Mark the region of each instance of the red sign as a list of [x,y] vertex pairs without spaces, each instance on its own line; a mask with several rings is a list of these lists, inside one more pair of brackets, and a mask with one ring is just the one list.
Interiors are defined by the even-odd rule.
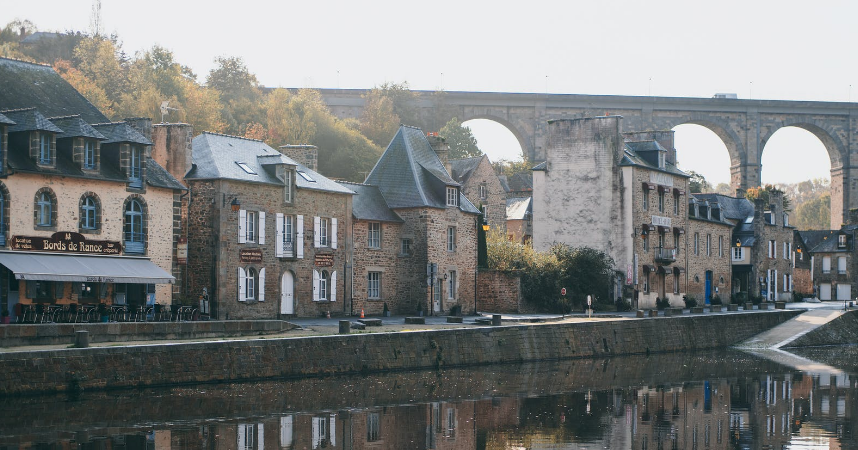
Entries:
[[103,255],[118,254],[122,253],[122,246],[120,242],[112,241],[99,241],[86,239],[82,234],[73,232],[55,232],[50,237],[24,236],[13,236],[10,241],[10,248],[16,250],[41,251],[47,252],[68,253],[103,254]]
[[240,262],[245,263],[261,263],[263,258],[262,250],[258,248],[253,248],[251,249],[240,249],[239,256]]
[[315,257],[314,264],[319,267],[333,267],[334,258],[333,254],[316,254]]
[[561,289],[561,295],[564,296],[565,296],[567,292],[565,287]]

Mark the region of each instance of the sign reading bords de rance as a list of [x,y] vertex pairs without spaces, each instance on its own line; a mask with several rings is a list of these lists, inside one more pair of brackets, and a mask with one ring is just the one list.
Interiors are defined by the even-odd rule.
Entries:
[[120,254],[122,251],[122,246],[120,242],[112,241],[104,241],[88,240],[81,234],[73,232],[56,232],[49,238],[45,237],[27,236],[12,236],[10,246],[12,250],[20,250],[71,253],[80,253],[110,255],[115,254]]

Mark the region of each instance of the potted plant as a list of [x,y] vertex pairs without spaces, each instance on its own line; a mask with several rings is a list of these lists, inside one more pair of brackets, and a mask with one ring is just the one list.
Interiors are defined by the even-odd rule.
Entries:
[[4,309],[0,315],[0,324],[8,324],[11,322],[10,313],[8,309]]

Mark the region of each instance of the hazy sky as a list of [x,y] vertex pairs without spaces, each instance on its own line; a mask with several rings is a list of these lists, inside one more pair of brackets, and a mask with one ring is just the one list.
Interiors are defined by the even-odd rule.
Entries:
[[[741,98],[832,101],[858,100],[858,1],[710,1],[534,1],[506,4],[495,1],[460,1],[438,0],[430,2],[376,1],[261,1],[221,2],[102,0],[104,31],[118,33],[128,54],[159,44],[172,50],[179,62],[191,66],[203,81],[217,55],[241,56],[263,85],[274,87],[368,88],[386,81],[407,82],[416,89],[710,97],[717,92],[732,92]],[[828,175],[829,163],[821,143],[805,131],[785,129],[774,136],[763,153],[763,182],[792,181]],[[92,0],[43,0],[27,2],[0,0],[4,23],[16,18],[30,18],[41,30],[88,30]],[[708,131],[694,132],[695,126],[685,126],[676,134],[681,166],[704,173],[714,183],[729,181],[729,162],[724,147],[707,143]],[[490,127],[470,123],[482,147],[493,159],[518,152],[518,145]],[[812,161],[799,165],[787,164],[800,154]]]

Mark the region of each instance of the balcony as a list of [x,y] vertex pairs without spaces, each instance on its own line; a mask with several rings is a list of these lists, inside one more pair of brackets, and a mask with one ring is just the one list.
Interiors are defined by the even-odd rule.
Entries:
[[294,247],[294,241],[281,241],[281,252],[282,252],[280,257],[287,258],[292,258],[295,256]]
[[676,258],[676,249],[671,248],[658,247],[654,249],[654,256],[656,263],[671,263],[675,262]]

